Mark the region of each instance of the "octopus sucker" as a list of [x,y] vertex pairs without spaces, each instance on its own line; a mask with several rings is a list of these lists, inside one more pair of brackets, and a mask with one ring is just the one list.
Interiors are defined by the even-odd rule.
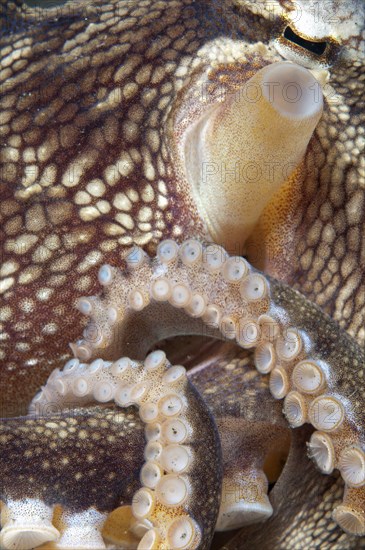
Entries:
[[1,515],[1,521],[3,526],[8,524],[8,527],[2,530],[1,540],[4,547],[22,549],[29,548],[29,545],[36,547],[41,545],[46,542],[52,542],[59,538],[59,531],[52,525],[53,511],[52,507],[46,506],[42,501],[35,499],[29,499],[18,502],[9,502],[7,506],[2,508]]
[[[242,262],[237,258],[238,269],[232,279],[232,259],[222,247],[190,240],[180,245],[168,239],[160,244],[155,258],[144,262],[138,269],[116,272],[105,287],[98,312],[92,313],[90,323],[101,337],[102,345],[86,338],[78,343],[93,357],[100,353],[107,359],[112,360],[114,340],[123,348],[128,346],[123,331],[114,326],[112,332],[105,312],[112,304],[124,314],[119,316],[119,326],[127,323],[130,316],[145,314],[145,324],[150,317],[149,308],[155,300],[159,305],[159,319],[171,316],[171,308],[185,308],[187,315],[191,315],[189,308],[193,295],[204,296],[207,306],[201,316],[202,320],[226,337],[227,331],[225,320],[229,319],[230,329],[238,345],[246,349],[272,344],[270,358],[265,361],[272,363],[270,371],[264,362],[264,371],[269,371],[269,388],[274,399],[285,399],[284,412],[292,428],[308,423],[316,429],[310,443],[310,455],[323,473],[330,473],[335,467],[340,470],[347,487],[364,486],[364,412],[360,401],[353,406],[348,399],[359,383],[352,366],[361,353],[355,344],[344,334],[338,337],[334,323],[296,292],[254,270],[246,261],[242,270]],[[128,297],[136,290],[150,294],[143,309],[134,308]],[[271,333],[261,331],[259,320],[271,318],[279,328]],[[139,353],[144,353],[142,348],[153,344],[153,334],[148,335],[141,335],[137,345]],[[354,496],[354,534],[363,534],[358,519],[359,509]],[[173,291],[178,288],[184,297],[183,303],[177,303]],[[194,260],[187,265],[186,257],[187,250],[194,251]],[[263,370],[262,356],[258,355],[259,372]],[[160,280],[163,284],[163,290],[158,290]],[[323,340],[321,331],[329,335]],[[349,365],[348,372],[342,365]]]

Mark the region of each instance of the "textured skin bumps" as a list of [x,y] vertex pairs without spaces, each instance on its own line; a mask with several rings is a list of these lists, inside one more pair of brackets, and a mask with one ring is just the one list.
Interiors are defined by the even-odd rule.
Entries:
[[[80,295],[97,292],[96,272],[101,262],[118,265],[127,248],[136,243],[152,252],[161,238],[203,234],[203,228],[183,177],[175,173],[171,150],[175,101],[185,96],[196,75],[212,68],[210,84],[216,85],[215,74],[226,89],[234,89],[261,65],[282,59],[272,44],[288,23],[296,30],[295,9],[299,3],[288,0],[261,3],[240,1],[216,3],[175,1],[130,3],[108,2],[81,3],[51,10],[33,11],[16,2],[1,1],[1,153],[0,210],[1,219],[0,311],[1,333],[1,416],[25,415],[30,398],[46,380],[49,372],[69,358],[67,343],[79,337],[84,324],[79,313],[72,307]],[[267,209],[247,254],[254,265],[299,289],[328,312],[362,344],[364,340],[364,304],[363,105],[363,61],[361,47],[362,2],[325,2],[327,29],[321,32],[308,6],[308,24],[300,33],[326,41],[331,34],[339,51],[343,47],[343,58],[329,69],[325,111],[309,147],[301,174]],[[345,15],[338,10],[345,5]]]
[[[116,262],[126,248],[135,243],[153,249],[164,234],[177,236],[190,227],[192,232],[200,226],[194,216],[194,208],[182,191],[177,190],[166,144],[165,122],[173,99],[185,79],[175,75],[183,57],[190,64],[204,34],[189,4],[147,2],[145,6],[121,5],[115,3],[92,6],[73,6],[70,14],[53,23],[57,11],[24,12],[28,30],[2,37],[4,60],[2,110],[2,137],[7,146],[2,149],[1,213],[2,217],[1,318],[4,335],[1,353],[2,367],[12,379],[15,365],[18,375],[27,375],[34,363],[38,365],[30,383],[34,392],[45,379],[45,366],[39,366],[47,340],[53,350],[47,354],[47,366],[56,365],[69,343],[82,329],[80,316],[72,309],[76,297],[95,288],[96,266],[102,262]],[[16,383],[15,379],[3,397],[3,415],[15,414],[13,393]],[[68,274],[70,270],[75,271],[71,286]],[[13,60],[13,55],[22,59],[21,65]],[[162,38],[161,33],[167,28],[170,34]],[[12,54],[13,44],[19,53]]]

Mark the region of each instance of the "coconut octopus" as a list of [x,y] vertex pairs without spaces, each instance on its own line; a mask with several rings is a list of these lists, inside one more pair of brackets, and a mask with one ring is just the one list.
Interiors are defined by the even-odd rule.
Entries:
[[1,516],[0,547],[7,550],[39,548],[240,549],[365,548],[365,367],[364,124],[364,8],[361,0],[259,0],[100,0],[56,3],[1,0],[1,251],[0,284],[1,361],[0,484]]

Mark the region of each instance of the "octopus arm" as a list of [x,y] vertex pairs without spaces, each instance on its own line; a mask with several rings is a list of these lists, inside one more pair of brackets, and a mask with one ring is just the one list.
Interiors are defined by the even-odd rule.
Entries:
[[[309,453],[320,471],[328,475],[336,468],[340,470],[347,489],[343,505],[334,511],[334,516],[344,529],[355,534],[364,534],[364,513],[360,504],[365,483],[364,444],[364,395],[362,383],[364,356],[359,346],[328,317],[294,290],[256,271],[241,257],[229,256],[223,248],[191,239],[180,245],[170,239],[159,244],[156,258],[150,260],[141,249],[134,249],[126,260],[126,269],[122,271],[106,265],[100,269],[99,279],[104,288],[102,297],[82,298],[78,306],[90,316],[92,330],[73,346],[74,355],[87,360],[101,354],[110,360],[118,348],[126,343],[123,327],[129,315],[141,314],[141,342],[144,338],[143,331],[151,325],[151,321],[146,323],[143,315],[155,302],[159,304],[159,319],[175,310],[184,310],[191,320],[202,319],[201,333],[206,334],[205,327],[219,331],[222,338],[235,341],[242,349],[255,349],[255,364],[259,372],[270,375],[269,384],[271,393],[275,399],[284,399],[284,413],[291,427],[295,428],[309,422],[316,430],[309,441]],[[148,346],[154,342],[147,339]]]
[[[124,357],[112,363],[99,359],[86,366],[75,359],[68,362],[62,371],[54,371],[43,389],[32,402],[29,412],[36,417],[4,421],[3,426],[9,440],[6,449],[2,454],[4,465],[9,471],[2,498],[5,503],[1,541],[4,548],[32,548],[47,540],[55,541],[57,548],[105,548],[102,530],[108,514],[123,504],[131,505],[134,518],[141,524],[137,532],[144,535],[134,548],[171,548],[208,549],[213,535],[218,509],[221,481],[221,451],[216,427],[206,405],[187,378],[185,369],[181,366],[171,367],[162,351],[155,351],[148,355],[143,364]],[[63,508],[58,520],[60,537],[51,523],[55,504]],[[139,418],[129,414],[123,415],[119,409],[133,404],[139,406]],[[19,431],[27,433],[22,443],[23,454],[15,455]],[[100,406],[114,401],[116,407],[111,411],[90,408],[90,403]],[[76,408],[77,414],[69,418],[69,404]],[[62,411],[58,417],[51,412],[55,407]],[[46,434],[41,443],[34,434]],[[13,471],[14,465],[14,454],[17,468]],[[46,521],[42,519],[47,510]]]

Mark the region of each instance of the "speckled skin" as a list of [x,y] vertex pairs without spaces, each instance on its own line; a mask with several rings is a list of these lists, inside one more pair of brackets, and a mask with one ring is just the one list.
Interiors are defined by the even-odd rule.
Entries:
[[[73,307],[79,295],[97,292],[96,272],[101,262],[119,265],[127,247],[135,243],[152,252],[161,238],[204,234],[204,220],[200,220],[185,180],[175,173],[171,150],[175,101],[184,97],[194,73],[201,73],[212,65],[226,87],[235,86],[230,76],[243,70],[246,79],[257,66],[282,59],[273,46],[284,26],[282,14],[290,21],[292,1],[277,2],[274,9],[243,2],[139,2],[137,7],[119,2],[69,5],[63,14],[59,9],[36,12],[2,0],[1,134],[3,145],[1,152],[4,167],[1,172],[1,289],[0,320],[2,324],[1,363],[1,417],[25,414],[29,401],[53,368],[62,364],[69,355],[67,345],[82,333],[83,321]],[[346,16],[332,22],[324,35],[313,23],[304,34],[318,38],[333,36],[333,52],[345,47],[339,60],[332,56],[323,117],[310,143],[300,177],[281,191],[264,213],[259,225],[247,246],[248,257],[258,267],[297,288],[336,319],[362,345],[364,341],[364,185],[361,155],[363,148],[363,66],[359,26],[341,36],[341,24],[361,20],[361,2],[346,3]],[[337,13],[344,2],[325,3],[330,13]],[[276,544],[287,549],[288,540]]]
[[[40,498],[48,505],[59,504],[73,511],[79,511],[95,506],[100,512],[109,511],[122,504],[130,503],[133,495],[139,488],[139,470],[143,464],[144,428],[135,410],[106,409],[101,407],[86,407],[82,409],[63,410],[61,414],[49,414],[49,416],[9,420],[1,426],[1,469],[3,478],[1,491],[3,499]],[[53,455],[57,449],[62,449],[55,462]]]

